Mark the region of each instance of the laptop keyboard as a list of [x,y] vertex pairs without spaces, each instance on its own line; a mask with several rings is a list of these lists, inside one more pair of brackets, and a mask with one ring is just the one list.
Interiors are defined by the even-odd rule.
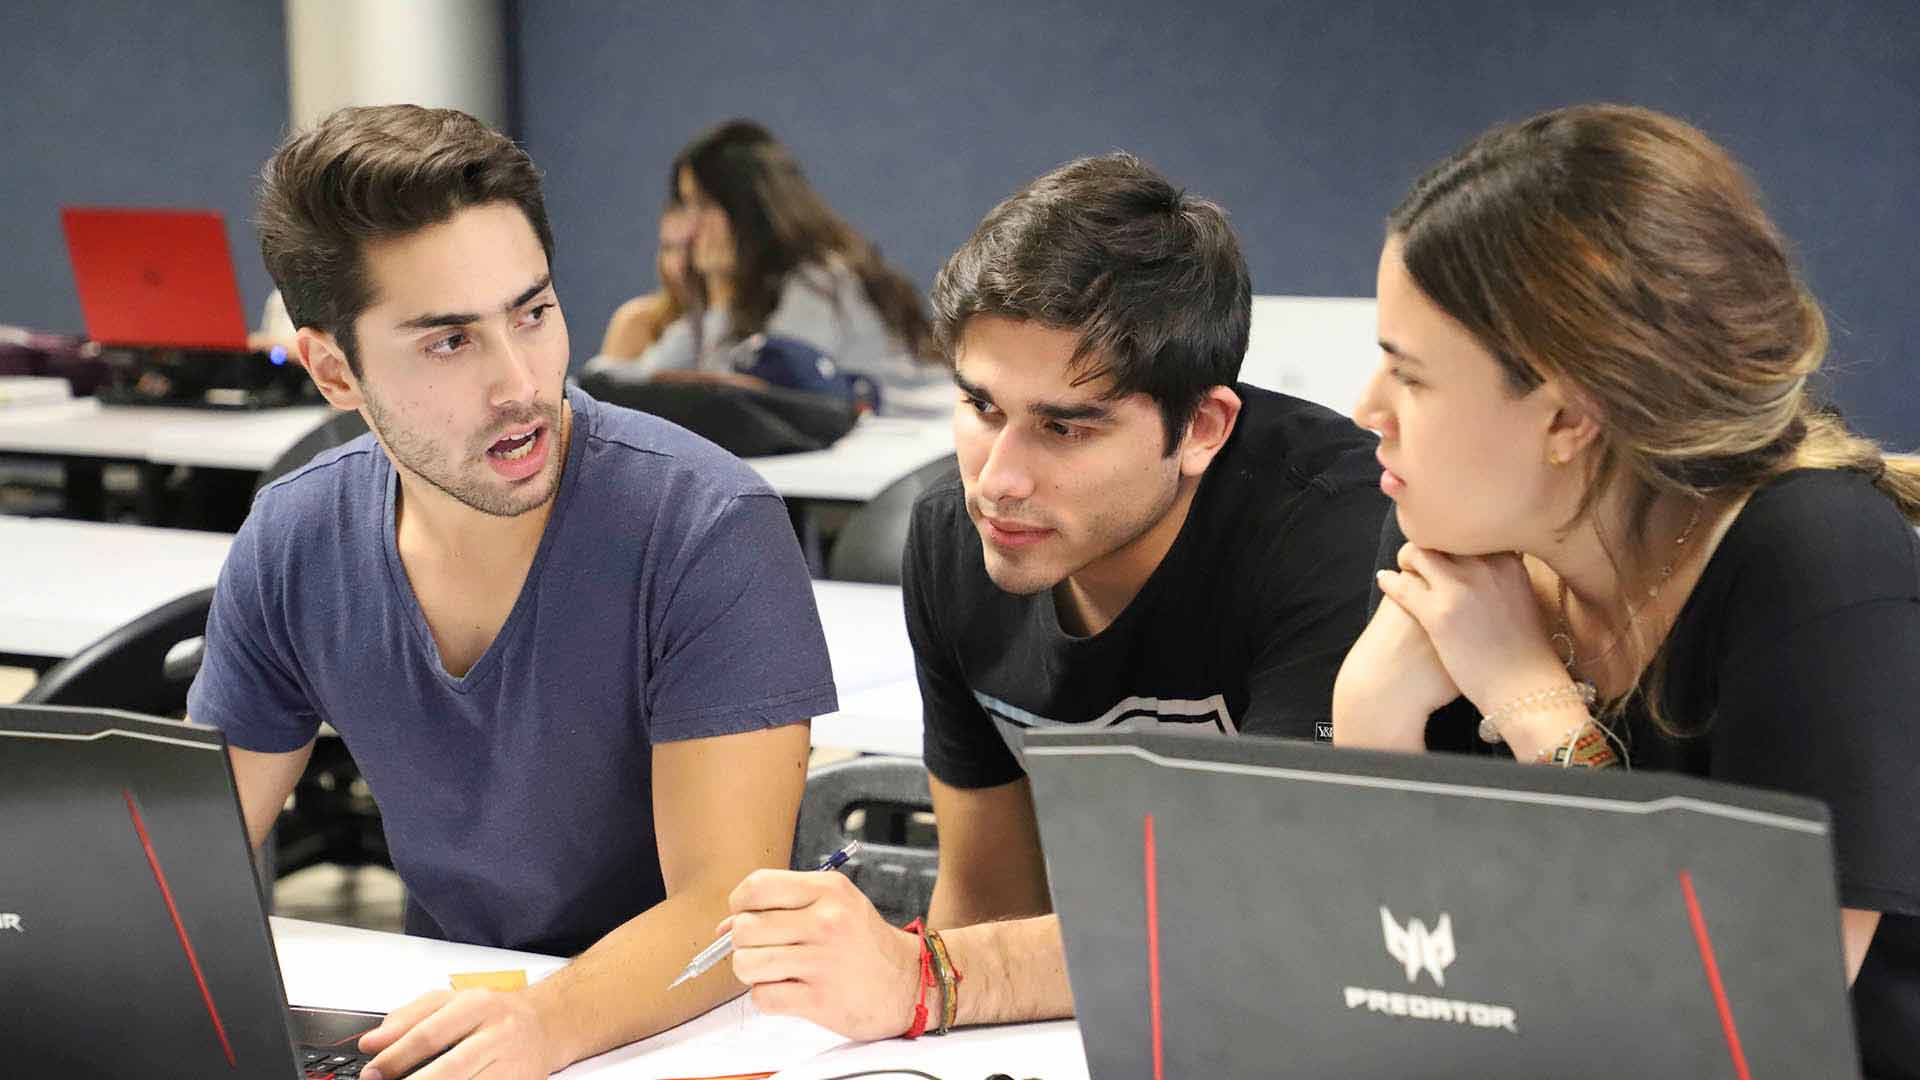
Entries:
[[323,1048],[309,1047],[300,1047],[298,1052],[304,1075],[311,1080],[354,1080],[371,1060],[369,1056],[357,1052],[341,1053],[338,1047]]

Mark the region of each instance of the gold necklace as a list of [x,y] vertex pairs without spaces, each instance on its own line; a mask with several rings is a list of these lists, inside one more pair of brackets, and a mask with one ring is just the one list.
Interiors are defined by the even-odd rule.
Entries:
[[[1652,584],[1648,587],[1646,601],[1641,605],[1626,604],[1629,628],[1637,625],[1642,611],[1656,602],[1662,589],[1674,573],[1685,546],[1691,538],[1701,518],[1701,504],[1696,502],[1688,522],[1674,542],[1670,555]],[[1577,669],[1576,643],[1571,627],[1567,601],[1569,590],[1565,579],[1556,573],[1559,631],[1551,636],[1551,641],[1563,650],[1563,664],[1571,674]],[[1615,633],[1606,649],[1590,659],[1593,664],[1606,660],[1617,650],[1623,633]]]

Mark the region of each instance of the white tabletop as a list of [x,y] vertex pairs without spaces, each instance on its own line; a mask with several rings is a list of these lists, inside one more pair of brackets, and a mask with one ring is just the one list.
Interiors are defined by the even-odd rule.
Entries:
[[813,720],[813,746],[916,757],[922,754],[921,704],[910,641],[907,636],[900,588],[895,586],[815,581],[814,590],[825,633],[841,710]]
[[295,443],[333,416],[337,410],[325,405],[281,407],[242,412],[145,406],[108,408],[104,413],[163,411],[172,414],[154,425],[148,444],[147,458],[155,463],[259,471],[266,469]]
[[813,719],[811,741],[813,746],[869,753],[921,758],[923,750],[922,704],[918,684],[910,670],[906,676],[851,692],[843,691],[839,694],[839,711]]
[[[175,598],[214,584],[233,537],[225,534],[98,523],[0,516],[0,653],[56,659],[67,657],[119,626]],[[818,581],[813,583],[842,710],[814,721],[813,745],[917,757],[920,752],[920,702],[899,587]]]
[[[976,1077],[999,1071],[1058,1080],[1078,1080],[1088,1075],[1076,1024],[1061,1022],[974,1029],[935,1039],[855,1044],[807,1022],[761,1014],[744,996],[667,1032],[577,1064],[556,1075],[568,1079],[588,1076],[646,1078],[731,1075],[778,1070],[778,1078],[815,1078],[874,1068],[911,1067],[946,1076]],[[448,988],[448,976],[456,972],[523,970],[533,982],[554,972],[563,962],[547,957],[276,917],[271,922],[288,1002],[293,1005],[386,1012],[428,991]]]
[[[258,471],[267,468],[288,448],[327,419],[334,411],[328,406],[297,406],[249,411],[232,411],[161,406],[104,406],[93,398],[17,406],[0,413],[0,453],[85,457]],[[950,420],[868,417],[828,450],[747,460],[781,495],[790,498],[862,502],[870,500],[894,480],[953,450]]]
[[257,471],[267,468],[288,448],[327,419],[334,411],[329,406],[300,406],[244,411],[161,406],[105,406],[90,397],[61,403],[11,408],[0,414],[0,453],[85,457]]
[[824,451],[745,459],[748,464],[785,498],[868,502],[895,480],[932,461],[953,452],[952,424],[949,418],[885,418],[868,415],[861,418],[851,432]]
[[0,516],[0,653],[64,659],[115,628],[178,597],[214,584],[233,537],[227,534],[123,525]]
[[0,409],[36,407],[63,404],[71,399],[71,385],[67,379],[43,376],[0,376]]
[[814,580],[812,584],[838,689],[843,696],[913,678],[914,670],[912,651],[905,624],[901,589],[897,586]]

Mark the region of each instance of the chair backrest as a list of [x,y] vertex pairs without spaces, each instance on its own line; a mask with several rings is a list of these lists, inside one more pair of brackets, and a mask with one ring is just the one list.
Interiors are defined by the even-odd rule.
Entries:
[[899,585],[901,565],[914,503],[923,492],[957,469],[957,457],[950,455],[928,463],[889,484],[875,498],[859,508],[848,518],[833,546],[827,562],[826,577],[831,580]]
[[205,588],[173,600],[112,631],[47,671],[21,700],[29,704],[117,708],[154,716],[177,717],[185,713],[187,692],[198,665],[168,660],[183,643],[193,643],[204,636],[214,589]]
[[581,389],[601,401],[657,416],[694,432],[741,458],[823,450],[848,433],[859,417],[855,404],[848,398],[771,386],[759,390],[725,385],[656,380],[639,383],[605,372],[584,374],[578,381]]
[[261,472],[254,488],[255,494],[272,481],[305,465],[321,452],[349,442],[367,432],[367,425],[358,412],[341,411],[330,417],[281,454],[269,467]]
[[849,816],[863,810],[867,825],[861,832],[862,848],[842,869],[884,916],[896,926],[927,912],[938,867],[938,848],[873,838],[875,822],[933,809],[926,770],[920,762],[905,758],[868,756],[824,766],[810,772],[800,811],[792,862],[794,869],[812,869],[856,835],[847,825]]

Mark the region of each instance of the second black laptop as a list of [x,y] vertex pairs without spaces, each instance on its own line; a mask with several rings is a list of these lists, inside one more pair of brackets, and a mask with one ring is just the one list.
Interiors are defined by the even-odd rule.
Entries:
[[1271,739],[1048,731],[1029,733],[1024,746],[1078,1015],[1094,1077],[1825,1077],[1858,1075],[1843,968],[1835,870],[1826,809],[1812,800],[1664,774],[1568,771],[1452,756],[1373,753]]

